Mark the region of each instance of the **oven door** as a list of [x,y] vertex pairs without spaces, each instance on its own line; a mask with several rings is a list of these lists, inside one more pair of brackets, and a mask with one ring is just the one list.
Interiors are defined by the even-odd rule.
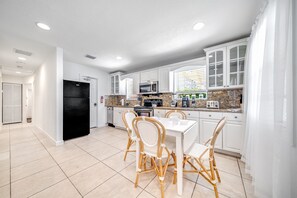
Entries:
[[151,117],[153,116],[153,110],[135,110],[135,111],[139,117],[140,116]]
[[139,92],[142,93],[151,93],[152,91],[152,84],[140,84],[139,87]]

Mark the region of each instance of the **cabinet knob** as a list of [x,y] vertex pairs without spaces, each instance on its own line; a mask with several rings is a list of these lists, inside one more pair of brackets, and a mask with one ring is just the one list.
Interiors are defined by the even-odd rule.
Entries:
[[208,116],[211,117],[211,115]]
[[236,119],[239,117],[235,116],[235,120]]

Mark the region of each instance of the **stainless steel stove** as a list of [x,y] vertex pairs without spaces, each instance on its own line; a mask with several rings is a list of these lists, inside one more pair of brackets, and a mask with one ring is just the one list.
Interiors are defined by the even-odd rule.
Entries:
[[158,106],[163,106],[163,102],[162,99],[145,99],[144,102],[144,106],[142,106],[134,107],[134,111],[140,116],[144,116],[151,117],[154,115],[153,107],[154,105],[160,107]]

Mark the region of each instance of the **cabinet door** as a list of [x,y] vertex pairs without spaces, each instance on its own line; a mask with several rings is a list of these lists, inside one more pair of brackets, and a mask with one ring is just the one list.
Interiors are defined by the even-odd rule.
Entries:
[[143,71],[140,73],[141,83],[143,83],[153,81],[158,81],[158,71],[156,68],[155,70]]
[[173,91],[172,87],[173,88],[173,75],[170,71],[170,68],[160,68],[159,71],[159,92],[171,92]]
[[140,73],[135,73],[132,75],[133,81],[133,94],[139,94],[139,89],[140,77]]
[[227,86],[230,87],[242,87],[244,82],[244,71],[245,63],[246,47],[247,47],[246,43],[241,43],[243,44],[239,44],[231,46],[227,48]]
[[[217,125],[219,121],[219,120],[204,119],[200,119],[200,143],[203,144],[210,138],[212,137],[214,130]],[[221,132],[218,137],[216,141],[215,148],[222,149],[222,132]]]
[[226,150],[234,152],[240,153],[240,152],[242,148],[243,142],[244,128],[242,122],[227,121],[226,125],[224,126],[223,141],[223,149]]
[[225,76],[226,70],[226,48],[222,48],[214,51],[207,52],[207,80],[208,88],[211,89],[223,88],[225,86],[226,82]]
[[166,111],[167,110],[154,109],[154,116],[157,117],[165,117]]
[[119,75],[115,75],[114,78],[114,94],[119,94],[120,92],[120,76]]
[[111,95],[115,94],[114,90],[115,86],[115,76],[110,76],[110,93]]
[[114,112],[114,124],[116,127],[120,127],[124,128],[124,124],[122,119],[122,115],[123,109],[122,111],[119,107],[119,109],[115,109]]

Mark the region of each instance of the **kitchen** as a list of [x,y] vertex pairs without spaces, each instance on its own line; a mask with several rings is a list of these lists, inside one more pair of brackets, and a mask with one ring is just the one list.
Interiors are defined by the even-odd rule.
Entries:
[[[196,142],[205,142],[211,135],[218,121],[223,117],[227,117],[228,121],[217,142],[216,147],[219,151],[239,157],[243,146],[244,132],[244,118],[242,101],[245,54],[248,39],[245,38],[205,49],[206,57],[186,61],[134,73],[124,74],[119,72],[111,74],[109,83],[110,87],[111,95],[107,96],[105,104],[107,106],[109,115],[108,124],[112,124],[117,128],[125,128],[122,118],[122,112],[129,110],[134,110],[140,115],[160,117],[165,117],[166,112],[170,110],[181,110],[186,113],[188,119],[193,119],[199,123],[199,135]],[[195,74],[194,78],[195,82],[201,84],[201,90],[196,91],[197,84],[192,92],[182,92],[176,93],[178,76],[179,72],[193,72],[198,70],[205,76],[203,80],[196,78],[200,74]],[[214,75],[215,69],[211,70],[210,65],[216,65],[217,68],[221,67],[221,71],[217,71],[215,75],[222,77],[222,81],[215,82],[211,81]],[[206,95],[206,97],[199,98],[200,93]],[[204,71],[208,71],[207,75]]]
[[204,197],[227,197],[260,198],[297,197],[297,125],[296,91],[297,83],[296,35],[297,3],[293,0],[239,0],[139,1],[135,0],[83,1],[3,0],[0,4],[0,87],[2,92],[0,110],[0,197],[59,197],[63,198],[96,197],[146,198],[183,197],[193,198]]

